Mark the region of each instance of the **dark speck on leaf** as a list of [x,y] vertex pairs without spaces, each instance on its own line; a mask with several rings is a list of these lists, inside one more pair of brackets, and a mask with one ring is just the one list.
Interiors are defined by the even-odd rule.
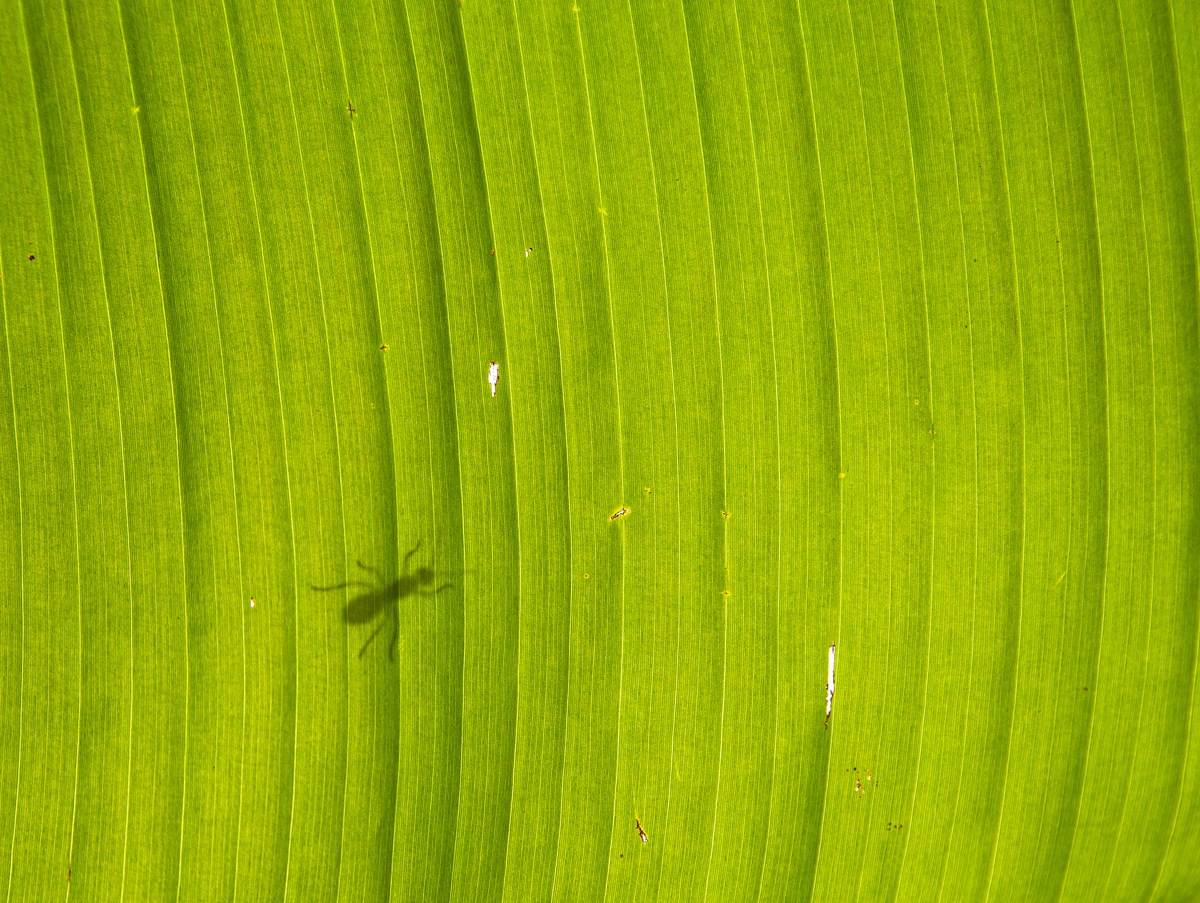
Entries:
[[31,261],[32,261],[35,259],[35,255],[34,254],[30,254],[28,259]]

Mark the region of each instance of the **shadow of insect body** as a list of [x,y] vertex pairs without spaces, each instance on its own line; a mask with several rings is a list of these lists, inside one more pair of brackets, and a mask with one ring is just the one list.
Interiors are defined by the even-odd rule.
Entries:
[[324,592],[335,591],[353,587],[363,587],[366,591],[355,596],[347,602],[344,613],[346,622],[350,624],[368,623],[386,611],[389,617],[377,626],[360,649],[359,658],[363,657],[367,649],[388,620],[392,622],[393,632],[389,647],[389,659],[394,661],[394,653],[399,631],[398,602],[411,595],[432,597],[453,585],[448,582],[428,590],[421,587],[432,587],[435,575],[432,568],[420,567],[412,574],[408,573],[409,561],[421,546],[419,542],[405,555],[401,577],[390,584],[384,584],[377,569],[358,561],[358,567],[376,576],[378,582],[374,584],[356,580],[326,587],[311,586],[314,591]]

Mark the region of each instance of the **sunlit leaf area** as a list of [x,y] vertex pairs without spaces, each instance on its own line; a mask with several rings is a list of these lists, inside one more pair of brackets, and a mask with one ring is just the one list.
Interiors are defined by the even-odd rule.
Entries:
[[0,901],[245,901],[1070,903],[1200,901],[1200,348],[1196,213],[1200,193],[1200,2],[1166,0],[0,0]]

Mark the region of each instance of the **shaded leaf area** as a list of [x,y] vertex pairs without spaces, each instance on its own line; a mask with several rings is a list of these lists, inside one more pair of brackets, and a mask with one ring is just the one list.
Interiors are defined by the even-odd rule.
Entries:
[[[0,842],[8,899],[353,900],[1193,900],[1200,891],[1200,695],[1195,692],[1200,605],[1200,358],[1195,211],[1200,203],[1200,10],[1193,4],[799,2],[333,2],[0,1],[0,274],[5,350],[0,408]],[[836,644],[837,692],[825,727],[826,664]]]

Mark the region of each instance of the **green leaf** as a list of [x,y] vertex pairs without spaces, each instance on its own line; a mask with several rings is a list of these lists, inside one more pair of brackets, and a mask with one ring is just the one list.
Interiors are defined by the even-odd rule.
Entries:
[[[647,2],[440,0],[425,3],[120,0],[3,1],[0,11],[0,276],[5,352],[0,400],[0,879],[4,900],[237,900],[1190,901],[1200,893],[1200,693],[1200,341],[1196,224],[1200,163],[1200,5],[1157,2]],[[836,644],[836,696],[826,719],[827,660]]]

